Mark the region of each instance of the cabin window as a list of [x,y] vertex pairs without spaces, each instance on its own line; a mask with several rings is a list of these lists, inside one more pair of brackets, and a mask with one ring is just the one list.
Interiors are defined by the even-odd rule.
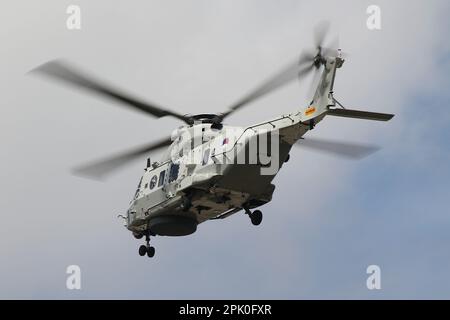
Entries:
[[206,165],[208,162],[210,153],[210,149],[208,149],[210,148],[206,149],[203,155],[202,164],[202,165]]
[[157,182],[157,178],[158,179],[156,175],[155,175],[151,178],[150,185],[150,189],[152,189],[156,186]]
[[170,168],[169,179],[169,183],[175,181],[177,179],[179,170],[179,164],[172,164]]
[[166,171],[164,170],[165,171],[161,171],[160,174],[159,178],[158,187],[162,186],[164,183],[165,175]]

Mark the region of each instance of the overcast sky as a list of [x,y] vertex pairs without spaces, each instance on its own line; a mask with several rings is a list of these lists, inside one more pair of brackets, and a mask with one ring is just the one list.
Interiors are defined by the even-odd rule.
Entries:
[[[132,298],[147,299],[170,298],[370,298],[450,298],[450,213],[447,206],[450,195],[450,112],[449,6],[447,1],[188,1],[19,1],[4,2],[0,22],[1,55],[0,70],[0,156],[2,167],[0,171],[0,298]],[[146,161],[142,158],[102,183],[72,176],[70,167],[168,135],[180,123],[170,117],[157,120],[112,103],[25,73],[50,59],[63,58],[131,92],[182,113],[221,112],[260,81],[297,56],[302,49],[312,46],[312,28],[323,19],[331,20],[331,37],[339,35],[341,48],[351,54],[336,76],[335,97],[349,107],[397,114],[390,123],[326,117],[309,135],[381,145],[383,150],[359,162],[344,160],[295,148],[289,161],[275,179],[276,189],[272,202],[262,207],[264,221],[258,228],[251,225],[247,216],[240,213],[222,221],[202,223],[194,235],[179,238],[157,237],[152,241],[156,249],[156,258],[139,257],[137,250],[142,241],[135,240],[116,217],[126,211]],[[228,124],[244,126],[298,109],[307,103],[308,81],[293,84],[253,104],[228,119]],[[82,273],[82,290],[66,290],[67,265],[80,265]],[[81,6],[81,30],[71,31],[66,28],[66,9],[71,3]],[[373,264],[380,266],[382,290],[366,289],[366,267]],[[381,8],[381,30],[368,31],[366,8],[373,3]]]

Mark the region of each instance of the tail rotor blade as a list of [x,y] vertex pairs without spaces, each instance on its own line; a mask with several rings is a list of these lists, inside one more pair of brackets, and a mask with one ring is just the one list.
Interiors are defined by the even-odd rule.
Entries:
[[313,78],[310,83],[309,90],[308,88],[307,94],[308,92],[308,97],[312,97],[314,94],[317,86],[319,82],[320,76],[321,75],[318,68],[314,70]]
[[298,65],[301,66],[304,64],[311,65],[314,60],[317,54],[318,53],[314,50],[304,50],[300,55]]
[[321,21],[314,29],[314,43],[316,48],[320,48],[323,47],[324,42],[330,28],[330,22],[328,21]]
[[313,65],[310,65],[302,69],[298,72],[298,79],[301,80],[305,77],[312,71],[313,71],[314,67]]

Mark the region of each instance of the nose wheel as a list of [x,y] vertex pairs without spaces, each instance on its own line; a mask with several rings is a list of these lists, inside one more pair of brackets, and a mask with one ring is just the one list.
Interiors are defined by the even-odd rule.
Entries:
[[155,255],[155,248],[151,246],[150,245],[150,236],[148,235],[146,235],[146,245],[142,245],[140,246],[138,251],[140,256],[144,256],[146,255],[151,258],[152,257]]
[[256,210],[252,212],[247,208],[244,209],[246,213],[249,217],[251,221],[252,224],[256,226],[260,224],[261,224],[263,217],[262,213],[260,210]]

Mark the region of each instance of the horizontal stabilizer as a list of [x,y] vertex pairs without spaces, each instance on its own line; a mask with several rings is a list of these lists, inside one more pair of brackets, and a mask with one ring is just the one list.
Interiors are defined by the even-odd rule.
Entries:
[[329,109],[327,113],[327,115],[342,117],[353,118],[381,121],[387,121],[391,119],[395,115],[391,114],[381,113],[364,111],[347,109]]

